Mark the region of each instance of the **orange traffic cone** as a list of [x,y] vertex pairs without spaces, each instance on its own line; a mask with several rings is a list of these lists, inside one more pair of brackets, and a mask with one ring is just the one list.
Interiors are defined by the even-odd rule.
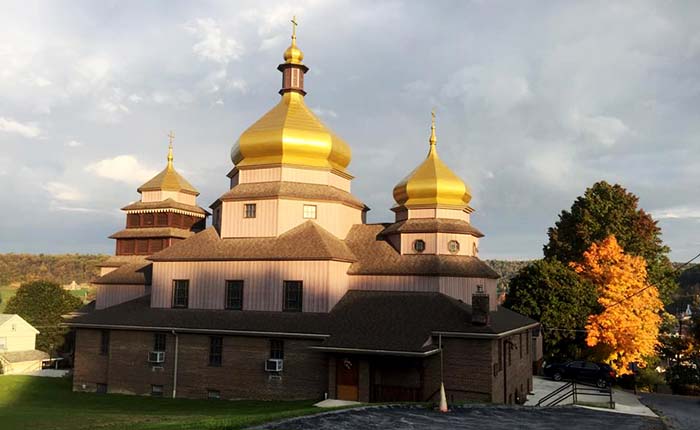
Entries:
[[440,393],[440,404],[439,408],[440,412],[448,412],[448,407],[447,402],[446,395],[443,382],[442,384],[441,382]]

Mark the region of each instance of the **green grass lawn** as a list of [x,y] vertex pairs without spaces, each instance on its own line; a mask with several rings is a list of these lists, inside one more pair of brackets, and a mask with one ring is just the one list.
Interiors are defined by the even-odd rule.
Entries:
[[15,288],[12,288],[8,286],[2,285],[0,285],[0,313],[3,313],[9,299],[15,294],[16,290]]
[[312,406],[313,401],[295,401],[279,402],[170,399],[110,394],[104,395],[71,392],[71,379],[65,378],[45,378],[26,376],[0,376],[0,429],[6,430],[25,429],[37,430],[122,429],[138,430],[165,429],[237,429],[264,422],[319,412],[318,408]]

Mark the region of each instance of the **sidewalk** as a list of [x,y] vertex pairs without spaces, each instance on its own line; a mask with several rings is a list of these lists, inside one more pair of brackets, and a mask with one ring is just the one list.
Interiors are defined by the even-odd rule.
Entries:
[[[593,407],[589,406],[576,405],[580,407],[595,410],[643,416],[652,417],[657,417],[657,415],[639,401],[639,397],[631,393],[621,390],[613,390],[613,400],[615,403],[615,409]],[[533,379],[533,389],[534,395],[529,395],[525,406],[536,406],[539,400],[566,383],[561,381],[559,382],[546,378],[535,376]],[[586,403],[601,403],[601,397],[580,395],[578,396],[579,402]],[[572,405],[574,399],[570,398],[563,401],[560,405]]]

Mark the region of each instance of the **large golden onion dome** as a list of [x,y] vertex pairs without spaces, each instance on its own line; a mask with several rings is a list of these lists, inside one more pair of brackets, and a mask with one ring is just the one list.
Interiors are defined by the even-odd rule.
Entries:
[[467,208],[471,198],[470,189],[457,175],[453,173],[439,157],[436,148],[435,117],[433,112],[433,118],[431,126],[430,149],[426,159],[414,170],[394,187],[393,196],[398,206],[404,206],[409,208],[440,207]]
[[279,65],[278,69],[283,72],[283,82],[280,102],[250,127],[242,133],[231,152],[231,158],[234,164],[240,167],[283,164],[317,168],[326,168],[344,172],[351,160],[351,150],[348,144],[325,126],[305,104],[304,99],[305,92],[303,82],[304,74],[308,69],[302,62],[304,54],[296,45],[295,22],[293,19],[294,28],[291,44],[284,54],[285,63]]

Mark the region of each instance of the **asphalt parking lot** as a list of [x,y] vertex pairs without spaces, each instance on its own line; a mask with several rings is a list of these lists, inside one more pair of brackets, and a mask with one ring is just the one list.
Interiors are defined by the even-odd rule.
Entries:
[[600,411],[571,406],[544,408],[517,406],[468,405],[443,414],[431,409],[412,407],[391,406],[362,408],[331,412],[269,424],[257,428],[268,430],[326,430],[389,429],[406,430],[420,429],[425,430],[474,429],[487,430],[504,429],[583,430],[609,428],[620,430],[664,430],[664,425],[660,419],[656,418]]
[[641,396],[642,402],[661,415],[667,424],[670,430],[693,430],[700,429],[700,398],[696,397],[649,393],[645,393]]

